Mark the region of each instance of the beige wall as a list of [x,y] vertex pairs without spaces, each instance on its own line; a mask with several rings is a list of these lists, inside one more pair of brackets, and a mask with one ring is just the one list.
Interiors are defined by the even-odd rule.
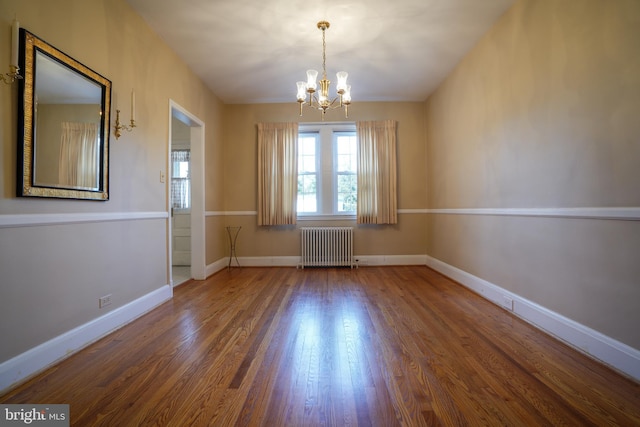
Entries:
[[[435,209],[478,208],[507,208],[640,207],[640,119],[640,20],[640,2],[634,0],[524,1],[519,1],[472,50],[427,102],[429,207]],[[428,255],[441,260],[517,294],[635,348],[640,348],[640,311],[637,306],[640,299],[640,222],[593,219],[438,214],[428,216]]]
[[[16,153],[17,87],[4,85],[0,89],[0,215],[114,213],[125,218],[118,221],[0,228],[0,334],[3,338],[0,348],[0,363],[168,284],[168,218],[126,219],[138,213],[163,214],[168,210],[167,181],[160,183],[160,172],[167,173],[169,129],[169,98],[206,123],[206,203],[209,210],[222,210],[221,103],[123,0],[1,0],[0,5],[0,70],[8,70],[11,20],[17,16],[22,26],[113,82],[112,110],[121,109],[123,117],[128,120],[130,92],[135,89],[137,106],[137,128],[116,141],[111,130],[110,149],[110,200],[105,202],[22,198],[15,197]],[[218,259],[223,255],[221,245],[208,246],[207,258]],[[112,305],[104,309],[98,309],[98,297],[112,293]]]
[[[225,106],[224,157],[225,211],[255,212],[257,208],[257,137],[256,124],[260,122],[320,122],[320,112],[305,110],[304,115],[299,117],[298,105],[294,102],[287,104],[229,105]],[[342,111],[335,110],[327,113],[326,122],[395,119],[398,123],[398,209],[424,209],[426,205],[426,189],[424,121],[424,103],[409,103],[360,103],[352,105],[349,111],[349,119],[345,119]],[[408,255],[423,254],[426,243],[425,223],[421,214],[401,213],[396,226],[356,226],[355,221],[323,222],[298,221],[297,226],[330,225],[355,225],[354,252],[358,255]],[[257,217],[253,215],[232,215],[225,218],[225,225],[239,225],[243,226],[238,242],[237,252],[239,256],[251,257],[258,256],[295,256],[300,254],[299,232],[295,232],[295,227],[257,227]]]

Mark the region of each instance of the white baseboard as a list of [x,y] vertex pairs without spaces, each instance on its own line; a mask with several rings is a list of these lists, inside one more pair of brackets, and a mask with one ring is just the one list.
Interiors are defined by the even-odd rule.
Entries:
[[230,258],[227,257],[220,259],[211,264],[207,265],[205,268],[205,276],[208,277],[227,267],[228,265],[229,259]]
[[635,379],[640,381],[640,351],[550,310],[491,283],[432,257],[426,256],[428,266],[458,282],[483,297],[512,312],[522,319],[579,350]]
[[[354,255],[354,260],[359,261],[354,264],[362,266],[369,265],[426,265],[426,255],[380,255],[373,256],[369,255],[365,256]],[[239,266],[254,267],[298,267],[301,260],[299,256],[279,256],[274,257],[238,257]],[[227,267],[229,262],[229,258],[225,257],[206,267],[207,277]],[[238,267],[234,258],[231,267]]]
[[106,314],[35,347],[19,355],[0,364],[0,394],[18,383],[22,382],[44,370],[54,364],[66,358],[99,339],[129,323],[172,297],[172,289],[170,285],[166,285]]
[[[296,267],[300,261],[300,257],[296,256],[284,256],[282,257],[238,257],[238,261],[234,258],[231,263],[231,267],[234,268],[238,267],[238,262],[241,267]],[[207,266],[207,277],[208,277],[229,266],[229,257],[225,257]]]
[[426,255],[355,255],[354,258],[358,266],[368,266],[366,265],[375,266],[406,265],[426,265]]
[[[274,266],[291,267],[295,267],[299,264],[300,260],[300,256],[277,256],[273,257],[243,257],[239,259],[240,264],[246,266],[250,266],[254,267],[261,266]],[[233,265],[231,266],[235,265],[235,259]]]

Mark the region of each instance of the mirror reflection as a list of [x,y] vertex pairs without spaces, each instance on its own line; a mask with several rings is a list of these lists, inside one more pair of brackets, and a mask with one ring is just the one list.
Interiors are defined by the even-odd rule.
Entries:
[[108,80],[49,45],[26,30],[22,30],[22,47],[25,75],[21,99],[23,103],[22,116],[24,124],[22,137],[23,149],[21,155],[23,177],[19,195],[26,196],[71,198],[102,200],[108,199],[108,153],[109,111],[111,84]]

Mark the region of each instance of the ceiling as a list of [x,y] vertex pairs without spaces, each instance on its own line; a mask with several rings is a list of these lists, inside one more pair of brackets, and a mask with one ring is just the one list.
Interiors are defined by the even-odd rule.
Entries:
[[247,103],[296,102],[296,81],[306,80],[306,69],[313,68],[322,73],[322,32],[315,26],[319,20],[328,20],[332,26],[326,31],[326,63],[328,79],[332,81],[330,92],[335,93],[335,72],[343,70],[349,73],[353,102],[364,101],[424,101],[515,0],[183,0],[127,0],[157,34],[171,47],[223,102],[232,104]]

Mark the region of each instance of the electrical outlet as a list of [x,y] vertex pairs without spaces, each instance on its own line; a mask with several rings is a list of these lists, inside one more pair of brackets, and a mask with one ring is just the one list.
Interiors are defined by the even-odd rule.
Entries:
[[111,304],[112,301],[111,300],[112,295],[110,294],[104,296],[99,298],[99,308],[102,308],[107,306]]
[[510,311],[513,311],[514,306],[513,303],[513,299],[507,296],[503,296],[503,304],[502,302],[503,307]]

